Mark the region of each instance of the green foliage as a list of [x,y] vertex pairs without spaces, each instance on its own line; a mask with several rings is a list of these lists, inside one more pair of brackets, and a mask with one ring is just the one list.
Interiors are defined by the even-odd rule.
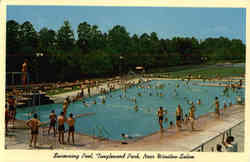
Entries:
[[20,27],[20,42],[21,44],[20,53],[31,54],[37,53],[36,52],[38,45],[38,35],[33,26],[29,21],[25,21]]
[[[92,77],[106,77],[123,74],[129,71],[135,71],[136,66],[143,66],[146,71],[157,68],[162,69],[174,66],[189,65],[196,65],[221,62],[245,62],[245,46],[240,39],[234,39],[230,40],[224,37],[214,38],[208,38],[204,40],[199,40],[193,37],[175,37],[171,39],[159,39],[157,33],[144,33],[140,35],[134,34],[131,37],[125,26],[116,25],[106,33],[102,33],[98,26],[89,24],[86,22],[82,22],[78,25],[77,32],[77,40],[75,40],[74,33],[68,20],[56,31],[44,27],[37,33],[31,23],[27,21],[20,25],[14,20],[7,21],[7,56],[11,54],[19,54],[23,55],[40,53],[44,53],[46,59],[41,62],[39,58],[33,59],[31,66],[35,72],[39,66],[39,72],[42,74],[41,81],[47,81],[49,76],[50,80],[58,81],[56,80],[67,81]],[[8,68],[11,62],[8,59]],[[207,58],[202,60],[201,58]]]
[[21,45],[20,44],[20,26],[16,21],[12,20],[11,20],[7,22],[6,41],[7,46],[6,44],[7,50],[6,48],[7,53],[12,54],[13,54],[17,53],[20,49]]
[[72,30],[70,25],[68,21],[64,21],[64,25],[58,30],[57,38],[57,42],[58,48],[64,52],[71,50],[74,46],[74,40],[75,42],[74,35],[73,30]]

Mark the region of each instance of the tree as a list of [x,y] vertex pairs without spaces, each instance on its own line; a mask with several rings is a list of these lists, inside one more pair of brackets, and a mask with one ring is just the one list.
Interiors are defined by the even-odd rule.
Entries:
[[20,52],[24,54],[35,54],[37,50],[38,44],[38,35],[33,26],[29,21],[27,21],[23,23],[20,28],[21,29],[20,34],[21,49]]
[[39,32],[39,52],[46,53],[47,53],[47,54],[51,52],[50,50],[53,48],[55,48],[56,42],[56,32],[54,30],[50,29],[50,30],[47,28],[42,28]]
[[146,33],[143,33],[140,37],[140,53],[142,54],[149,53],[151,44],[150,40],[150,36]]
[[20,26],[17,22],[13,20],[9,20],[8,22],[7,20],[6,42],[6,53],[9,54],[17,54],[19,52],[20,46]]
[[122,54],[122,55],[127,53],[129,48],[130,37],[128,32],[127,31],[125,27],[118,25],[117,25],[112,28],[112,29],[108,31],[108,43],[113,50],[118,54]]
[[59,49],[65,52],[69,51],[74,48],[74,40],[75,42],[73,30],[71,28],[69,21],[64,21],[64,25],[58,30],[57,39],[57,44]]
[[100,30],[99,30],[97,25],[94,25],[92,26],[86,22],[85,22],[78,24],[77,34],[78,32],[78,39],[77,43],[78,47],[82,49],[82,51],[86,53],[87,52],[96,50],[104,47],[103,44],[104,39]]

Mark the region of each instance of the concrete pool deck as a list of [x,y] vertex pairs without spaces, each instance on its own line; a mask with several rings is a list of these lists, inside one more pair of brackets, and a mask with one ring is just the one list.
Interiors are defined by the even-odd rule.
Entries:
[[[216,119],[213,113],[208,114],[200,117],[196,122],[196,131],[190,131],[188,126],[184,127],[181,131],[177,131],[175,128],[169,129],[163,133],[159,132],[156,132],[150,135],[144,137],[140,139],[127,141],[129,144],[121,144],[121,141],[103,140],[85,135],[76,133],[75,138],[75,145],[68,144],[62,145],[57,142],[57,138],[52,136],[48,136],[47,132],[47,128],[40,128],[40,133],[38,139],[38,149],[51,149],[78,150],[104,150],[135,151],[190,151],[204,142],[214,137],[228,129],[236,125],[240,122],[244,122],[244,118],[245,114],[244,105],[234,105],[228,109],[224,114],[222,119]],[[5,145],[6,149],[30,149],[28,145],[30,137],[30,130],[26,129],[10,129],[9,135],[5,139]],[[236,138],[239,145],[239,151],[244,151],[244,123],[242,127],[237,128],[236,132],[239,132]],[[16,127],[23,127],[24,121],[17,121]],[[67,139],[67,135],[65,132],[65,142]],[[214,145],[215,145],[219,142],[215,142]]]

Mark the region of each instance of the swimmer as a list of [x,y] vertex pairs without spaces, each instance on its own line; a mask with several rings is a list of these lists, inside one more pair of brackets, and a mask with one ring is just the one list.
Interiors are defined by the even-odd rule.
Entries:
[[185,114],[184,123],[185,126],[186,124],[187,126],[188,122],[189,119],[187,114]]
[[102,102],[104,105],[106,102],[106,101],[103,97]]
[[75,119],[74,120],[73,116],[72,112],[69,116],[68,120],[67,118],[67,123],[69,127],[68,136],[68,140],[67,140],[69,144],[70,142],[70,134],[72,137],[72,142],[74,145],[74,135],[75,127],[74,129]]
[[241,96],[237,96],[237,102],[238,104],[242,104],[242,100]]
[[201,104],[201,100],[199,99],[198,98],[197,104],[200,105]]
[[95,99],[93,102],[93,104],[96,104],[97,103]]
[[182,111],[180,104],[178,104],[178,106],[176,110],[176,125],[179,130],[181,127]]
[[174,128],[174,126],[172,121],[170,121],[170,129]]
[[164,107],[160,107],[157,112],[158,117],[158,121],[160,126],[161,131],[163,131],[163,127],[162,122],[163,122],[164,114],[167,114],[167,111],[162,108]]
[[48,135],[50,135],[50,131],[52,127],[53,128],[54,134],[55,137],[56,135],[56,121],[57,123],[56,119],[57,117],[54,110],[52,110],[49,116],[50,122],[50,123],[48,131]]
[[139,111],[138,105],[135,105],[134,109],[136,113],[137,111],[138,113],[138,109]]
[[37,119],[38,117],[36,113],[35,113],[32,119],[28,120],[26,123],[26,124],[31,130],[31,138],[29,146],[32,147],[32,142],[34,143],[34,147],[36,147],[37,137],[39,133],[39,127],[41,124],[41,122]]
[[166,117],[164,121],[166,123],[168,123],[168,118]]
[[219,101],[217,95],[215,98],[215,103],[214,101],[215,105],[215,112],[217,116],[218,120],[220,117],[220,113],[219,106],[220,108],[219,103]]
[[60,144],[64,144],[65,143],[64,140],[64,133],[65,129],[64,125],[65,119],[64,112],[61,112],[57,119],[58,123],[58,131],[59,133],[58,140]]
[[230,100],[229,107],[232,107],[232,102]]
[[240,87],[242,87],[242,79],[240,79],[239,84]]
[[14,127],[15,118],[16,114],[16,101],[14,97],[15,96],[8,96],[8,102],[7,100],[9,107],[9,113],[10,121],[12,121]]
[[195,116],[195,112],[194,108],[191,107],[189,113],[189,120],[191,125],[191,129],[193,132],[194,128]]
[[67,112],[68,104],[67,100],[65,100],[63,105],[63,109],[64,117],[65,117]]
[[227,108],[227,105],[225,101],[224,102],[224,112]]
[[133,139],[133,137],[128,135],[124,133],[122,133],[121,136],[123,139]]
[[8,128],[8,123],[10,119],[9,110],[7,104],[5,104],[5,133],[7,136]]

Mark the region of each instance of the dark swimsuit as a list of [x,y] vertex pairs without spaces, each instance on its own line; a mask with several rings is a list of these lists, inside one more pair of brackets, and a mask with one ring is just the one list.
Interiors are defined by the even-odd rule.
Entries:
[[58,131],[64,131],[65,129],[64,125],[59,125],[58,127]]
[[163,120],[163,116],[159,116],[159,120]]
[[176,120],[181,120],[181,116],[176,116]]
[[38,135],[38,126],[35,130],[31,130],[31,134],[34,135]]
[[56,120],[54,119],[50,121],[50,125],[51,127],[55,127],[56,123]]
[[15,109],[13,105],[9,105],[9,111],[14,111]]
[[75,130],[74,126],[70,126],[72,127],[69,127],[69,132],[74,132]]

